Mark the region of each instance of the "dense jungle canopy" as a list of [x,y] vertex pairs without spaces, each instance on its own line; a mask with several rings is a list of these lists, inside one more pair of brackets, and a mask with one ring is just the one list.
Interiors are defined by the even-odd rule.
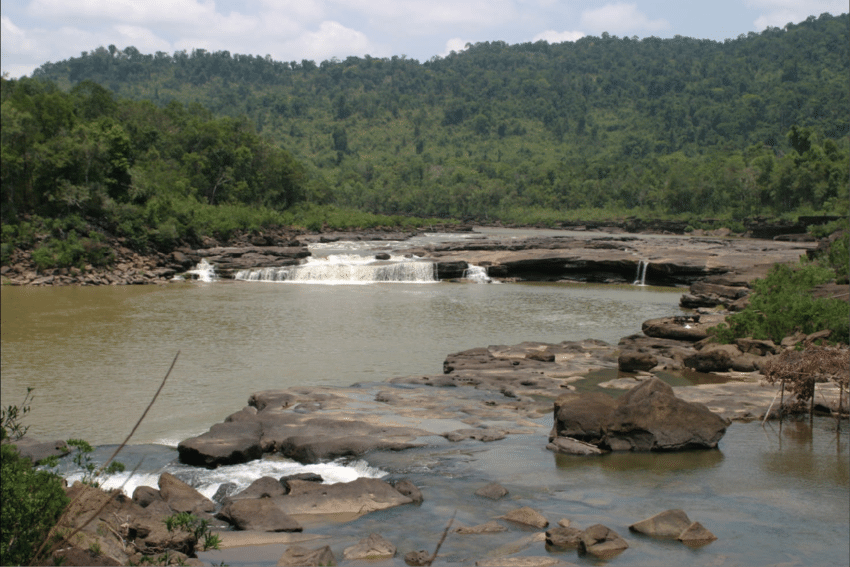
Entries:
[[[847,211],[850,117],[850,19],[826,15],[721,42],[688,38],[587,37],[561,44],[485,42],[424,62],[403,58],[350,57],[344,60],[280,62],[267,57],[203,51],[144,54],[133,48],[101,47],[70,60],[44,64],[29,78],[2,81],[2,200],[5,221],[19,214],[98,216],[118,231],[141,241],[160,239],[164,244],[192,230],[217,229],[226,217],[236,225],[280,221],[282,211],[322,206],[379,214],[549,223],[578,216],[684,216],[740,219],[750,216]],[[197,217],[219,219],[198,225]]]

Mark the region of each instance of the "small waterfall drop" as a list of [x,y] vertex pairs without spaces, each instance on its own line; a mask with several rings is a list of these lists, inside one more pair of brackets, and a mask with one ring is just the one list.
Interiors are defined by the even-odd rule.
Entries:
[[208,263],[206,259],[202,259],[193,269],[187,271],[185,274],[197,276],[194,279],[205,282],[211,282],[216,280],[215,267]]
[[353,255],[331,255],[325,258],[310,258],[303,265],[272,268],[256,268],[238,271],[233,279],[247,281],[281,282],[314,284],[359,284],[382,283],[428,283],[438,281],[436,275],[436,266],[433,262],[412,260],[405,258],[398,258],[385,261],[376,261],[370,258]]
[[632,285],[645,286],[646,284],[646,273],[649,263],[648,261],[641,259],[638,264],[636,278]]
[[467,269],[464,272],[462,278],[477,283],[491,283],[492,279],[488,276],[485,268],[480,266],[469,264]]

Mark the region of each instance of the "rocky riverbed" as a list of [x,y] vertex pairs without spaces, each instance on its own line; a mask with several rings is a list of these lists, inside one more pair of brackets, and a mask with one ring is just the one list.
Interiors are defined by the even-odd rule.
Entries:
[[[763,383],[759,373],[730,370],[720,375],[690,374],[686,366],[697,351],[692,334],[681,340],[660,338],[629,336],[619,346],[593,340],[550,344],[532,342],[476,348],[446,356],[442,374],[397,377],[384,382],[356,384],[348,388],[306,387],[256,392],[249,397],[248,404],[202,435],[184,440],[178,447],[180,461],[198,467],[214,467],[273,457],[308,463],[360,457],[381,461],[402,461],[434,446],[447,455],[454,444],[463,452],[516,439],[556,454],[579,455],[592,459],[605,452],[699,450],[711,455],[732,420],[761,419],[774,408],[778,387]],[[98,513],[98,520],[85,529],[79,553],[94,545],[119,562],[138,561],[145,555],[160,557],[164,550],[192,565],[200,543],[188,533],[163,530],[162,517],[185,511],[208,520],[221,535],[224,548],[255,554],[257,545],[277,546],[277,565],[352,564],[364,557],[381,558],[389,564],[425,564],[433,549],[411,549],[369,533],[355,534],[342,525],[377,526],[356,521],[367,516],[389,520],[388,511],[418,506],[434,493],[402,476],[327,485],[313,475],[283,478],[264,477],[237,494],[223,486],[211,501],[183,482],[166,473],[160,476],[158,487],[139,487],[131,498],[120,496]],[[454,526],[453,537],[467,542],[441,561],[485,565],[569,565],[571,552],[605,559],[626,552],[634,536],[616,531],[622,526],[589,525],[577,527],[567,518],[551,518],[536,509],[534,499],[510,497],[498,482],[458,501],[464,521]],[[683,511],[669,511],[674,521],[634,516],[635,530],[659,530],[651,537],[665,537],[698,546],[707,545],[716,538],[699,520],[692,522]],[[657,363],[649,370],[622,371],[626,352],[637,345],[656,356]],[[491,521],[473,525],[464,524],[488,501],[505,501],[494,508],[503,512]],[[832,383],[817,384],[816,397],[823,408],[838,407],[838,388]],[[658,335],[682,322],[657,320],[643,326]],[[502,537],[499,549],[475,546],[473,537]],[[96,490],[81,506],[93,513],[103,498]],[[669,364],[681,360],[683,368],[671,374]],[[20,448],[37,458],[39,447]],[[691,383],[670,388],[659,376],[670,383]],[[72,494],[88,489],[75,484]],[[762,357],[772,356],[770,349],[763,349]],[[528,555],[533,548],[544,554]]]
[[[685,286],[708,277],[736,273],[740,282],[762,276],[773,262],[794,262],[818,246],[811,239],[773,240],[703,236],[684,236],[642,237],[626,234],[609,235],[590,232],[561,236],[515,238],[473,233],[471,227],[464,227],[468,238],[414,248],[406,242],[423,232],[372,231],[368,232],[311,234],[283,228],[266,234],[241,235],[226,243],[207,238],[194,246],[181,246],[169,253],[155,252],[143,254],[131,250],[118,240],[109,243],[115,253],[115,262],[109,267],[62,268],[40,271],[36,269],[29,251],[15,250],[0,274],[4,282],[13,285],[120,285],[164,283],[189,271],[203,259],[214,266],[219,277],[230,278],[239,270],[299,265],[310,255],[309,244],[347,240],[384,242],[394,254],[415,256],[434,262],[439,279],[461,278],[470,265],[484,267],[489,277],[509,281],[572,281],[618,283],[641,280],[648,284]],[[452,227],[438,227],[433,230],[459,230]]]

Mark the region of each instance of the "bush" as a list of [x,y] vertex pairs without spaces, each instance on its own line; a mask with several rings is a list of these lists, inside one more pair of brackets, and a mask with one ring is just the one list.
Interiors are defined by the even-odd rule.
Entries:
[[746,309],[726,318],[726,322],[710,330],[721,342],[730,343],[736,338],[749,337],[772,340],[777,343],[797,330],[807,334],[826,329],[831,329],[830,343],[848,343],[850,332],[847,321],[850,316],[850,304],[839,299],[817,299],[812,297],[811,290],[814,286],[833,280],[834,273],[831,269],[814,264],[802,264],[795,269],[787,265],[777,264],[771,270],[766,278],[754,282],[750,302]]
[[29,563],[37,550],[57,521],[69,501],[63,489],[60,477],[49,472],[34,469],[29,459],[21,457],[13,445],[5,444],[0,447],[2,453],[2,483],[0,483],[0,499],[2,534],[0,538],[0,565],[19,565]]

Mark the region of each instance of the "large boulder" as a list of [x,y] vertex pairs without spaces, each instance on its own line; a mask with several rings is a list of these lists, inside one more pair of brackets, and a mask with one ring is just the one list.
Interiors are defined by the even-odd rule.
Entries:
[[651,378],[627,392],[618,400],[599,393],[574,394],[564,395],[555,402],[555,423],[550,436],[550,451],[572,454],[599,454],[581,443],[589,443],[599,448],[617,451],[662,451],[716,447],[726,430],[726,421],[701,404],[686,402],[675,396],[671,387],[657,378]]
[[178,479],[170,473],[164,472],[160,477],[158,484],[161,497],[168,505],[173,510],[177,512],[187,512],[194,513],[205,512],[210,513],[215,510],[215,504],[188,484]]
[[555,423],[549,439],[551,443],[556,437],[567,437],[593,444],[598,444],[605,436],[608,417],[617,406],[617,401],[612,397],[602,393],[587,393],[585,394],[566,394],[559,397],[554,403]]
[[616,409],[610,417],[606,428],[605,445],[614,450],[651,451],[702,448],[714,448],[725,433],[727,423],[703,405],[683,401],[675,396],[671,387],[656,377],[642,383],[622,396]]
[[301,532],[302,528],[297,521],[284,512],[280,505],[281,497],[266,498],[238,499],[226,504],[215,517],[226,521],[238,530],[246,530],[276,532]]
[[306,481],[290,481],[290,494],[274,499],[285,513],[296,517],[320,515],[328,515],[354,518],[375,511],[412,503],[412,499],[402,494],[384,481],[378,479],[360,478],[352,482],[327,485]]
[[232,421],[213,425],[209,431],[198,436],[185,440],[178,444],[178,452],[180,461],[189,465],[213,468],[223,465],[237,464],[260,458],[263,452],[260,443],[262,428],[260,423],[249,421]]

